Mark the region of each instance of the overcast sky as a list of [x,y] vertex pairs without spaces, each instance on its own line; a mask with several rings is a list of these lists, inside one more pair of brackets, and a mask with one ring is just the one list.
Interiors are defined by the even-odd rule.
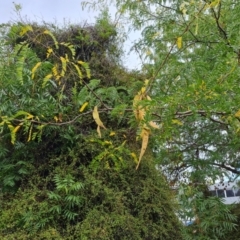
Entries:
[[[27,19],[33,21],[42,22],[42,21],[60,24],[64,22],[78,23],[82,23],[86,22],[90,24],[95,23],[95,17],[99,14],[96,12],[85,10],[83,12],[81,4],[82,0],[14,0],[15,4],[20,4],[22,8],[21,15],[23,19]],[[19,20],[12,0],[0,0],[0,23],[5,23],[10,21],[14,21]],[[126,59],[124,59],[125,65],[131,68],[140,68],[140,62],[138,58],[135,54],[131,53],[130,55],[126,55]],[[138,35],[136,34],[131,34],[128,40],[124,46],[126,53],[128,53],[133,41],[135,40]],[[115,11],[114,7],[110,8],[114,20]],[[92,0],[87,0],[90,2]]]
[[[47,22],[55,22],[55,20],[60,23],[64,21],[64,19],[69,20],[74,23],[75,23],[87,20],[91,23],[95,21],[93,16],[93,12],[83,11],[81,5],[82,0],[16,0],[15,3],[22,5],[21,16],[27,16],[30,20],[41,21],[43,20]],[[14,5],[12,0],[0,0],[0,23],[6,22],[10,20],[16,20],[16,15]]]

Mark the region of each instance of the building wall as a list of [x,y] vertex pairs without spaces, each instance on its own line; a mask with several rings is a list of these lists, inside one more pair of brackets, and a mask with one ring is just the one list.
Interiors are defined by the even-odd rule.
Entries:
[[227,204],[240,203],[240,187],[234,182],[226,182],[222,183],[218,183],[209,186],[209,190],[213,196],[217,196],[223,199],[225,204]]

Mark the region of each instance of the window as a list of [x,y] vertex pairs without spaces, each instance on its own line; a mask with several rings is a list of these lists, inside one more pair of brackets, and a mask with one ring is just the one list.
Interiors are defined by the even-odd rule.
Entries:
[[214,191],[210,191],[211,196],[217,196],[217,194],[216,190],[212,190]]
[[240,189],[235,189],[235,196],[240,196]]
[[218,197],[222,198],[226,197],[225,196],[224,190],[217,190]]
[[233,190],[226,190],[226,196],[229,197],[234,197],[234,193]]

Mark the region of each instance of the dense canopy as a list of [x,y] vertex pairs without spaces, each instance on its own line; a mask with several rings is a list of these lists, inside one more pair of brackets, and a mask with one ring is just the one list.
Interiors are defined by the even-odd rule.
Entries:
[[[207,185],[217,181],[235,180],[239,177],[240,84],[240,41],[239,2],[230,0],[197,1],[127,0],[100,0],[89,7],[115,2],[119,16],[117,24],[112,22],[107,11],[102,12],[95,25],[70,25],[62,28],[49,24],[22,22],[1,25],[0,94],[0,167],[1,197],[4,201],[0,225],[2,234],[14,237],[16,232],[21,232],[23,238],[37,236],[41,239],[47,238],[48,234],[56,233],[56,239],[68,239],[71,235],[80,239],[131,239],[224,239],[233,229],[237,229],[236,208],[232,210],[219,199],[208,194]],[[127,19],[131,29],[139,30],[143,34],[133,47],[142,61],[142,69],[129,71],[123,67],[122,39],[117,26]],[[194,223],[188,227],[181,223],[188,219]],[[10,215],[9,209],[14,209],[14,214]]]

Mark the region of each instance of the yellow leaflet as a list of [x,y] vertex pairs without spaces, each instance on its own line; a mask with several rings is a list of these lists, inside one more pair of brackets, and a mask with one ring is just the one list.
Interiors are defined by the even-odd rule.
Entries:
[[52,69],[53,76],[54,76],[57,81],[61,78],[61,76],[58,72],[58,66],[56,63]]
[[20,124],[14,128],[13,131],[15,133],[18,131],[22,124]]
[[108,141],[104,141],[104,145],[112,145],[112,142]]
[[88,103],[89,102],[85,102],[81,107],[79,111],[82,112],[83,112],[86,107],[87,107]]
[[184,0],[182,4],[181,4],[179,8],[180,10],[183,14],[184,15],[186,15],[187,9],[185,6],[189,5],[189,3],[185,1]]
[[152,121],[150,121],[149,124],[152,128],[159,129],[160,129],[160,127],[156,122]]
[[136,95],[135,96],[133,100],[133,105],[135,106],[141,99],[142,101],[142,96],[138,94]]
[[[57,75],[55,79],[58,81],[61,77],[59,74],[58,77]],[[59,81],[58,84],[61,85],[61,81]]]
[[46,87],[45,86],[49,79],[50,80],[52,78],[52,74],[48,74],[48,75],[44,77],[42,87]]
[[144,85],[147,86],[149,82],[149,79],[147,79],[144,81]]
[[64,77],[62,76],[64,76],[66,71],[67,63],[66,59],[64,57],[60,57],[60,59],[62,63],[62,70],[60,74],[60,76]]
[[114,136],[116,133],[113,131],[111,131],[109,135],[110,136]]
[[[146,87],[142,87],[140,93],[138,94],[144,94],[146,91]],[[143,96],[142,95],[142,97],[143,97]]]
[[153,55],[152,54],[151,50],[147,50],[146,53],[147,56]]
[[80,79],[80,83],[82,83],[82,79],[83,77],[82,73],[80,69],[77,65],[73,63],[74,66],[77,71],[78,75]]
[[56,63],[52,69],[53,75],[56,76],[58,75],[58,67]]
[[[19,116],[24,115],[28,117],[27,119],[32,118],[34,118],[32,117],[34,116],[29,113],[25,111],[20,110],[20,111],[17,112],[13,117],[13,118],[17,118]],[[3,116],[2,118],[7,118]]]
[[138,105],[139,101],[140,101],[144,98],[143,97],[141,94],[137,94],[134,98],[133,103],[133,107],[135,108],[134,110],[135,118],[139,121],[143,120],[145,114],[145,110],[140,106]]
[[100,119],[97,106],[95,106],[93,112],[93,117],[98,126],[102,127],[102,128],[106,129],[106,127],[105,127]]
[[27,142],[29,142],[31,140],[32,132],[33,125],[31,124],[30,128],[29,129],[28,139]]
[[176,119],[172,119],[172,123],[175,124],[182,126],[183,124],[180,120]]
[[85,69],[87,77],[90,78],[91,76],[90,69],[88,63],[82,61],[78,61],[78,65],[79,64]]
[[56,116],[54,116],[54,119],[57,123],[58,121],[58,117]]
[[219,6],[220,0],[216,0],[212,2],[211,3],[209,6],[210,7],[216,7],[218,4]]
[[151,97],[147,95],[146,98],[147,100],[151,101]]
[[28,25],[25,25],[27,26],[23,26],[21,29],[21,32],[18,34],[21,36],[25,35],[28,31],[33,31],[32,26]]
[[100,126],[98,124],[97,131],[97,132],[100,138],[101,138],[101,133]]
[[235,113],[235,117],[236,117],[240,118],[240,110],[239,110]]
[[64,114],[60,113],[59,112],[58,117],[59,122],[62,122],[62,119],[63,115]]
[[137,164],[138,162],[138,160],[136,155],[133,151],[131,154],[131,155],[133,158],[135,163]]
[[195,35],[199,34],[198,33],[198,17],[196,17],[196,22],[195,31]]
[[106,161],[105,166],[106,169],[110,169],[110,166],[108,161]]
[[25,118],[28,119],[32,119],[34,116],[31,114],[27,114],[29,115]]
[[47,53],[47,58],[49,58],[49,57],[53,51],[53,49],[52,48],[48,48]]
[[58,43],[55,37],[49,30],[45,30],[43,33],[43,34],[47,34],[48,35],[53,39],[56,49],[58,49],[59,48]]
[[65,54],[66,63],[67,62],[69,62],[69,59],[67,54]]
[[93,112],[93,118],[98,126],[97,129],[98,134],[101,139],[101,132],[100,128],[102,127],[102,128],[106,129],[106,128],[102,122],[99,116],[98,110],[97,106],[95,106]]
[[135,109],[135,116],[137,120],[142,121],[144,118],[145,114],[145,110],[143,108],[142,109],[140,105],[137,109],[136,111]]
[[144,127],[143,127],[142,131],[140,137],[141,135],[142,141],[141,151],[140,153],[138,163],[136,167],[136,171],[137,170],[140,164],[142,158],[147,148],[149,138],[150,132],[150,130],[148,128]]
[[43,62],[38,62],[32,69],[31,74],[32,72],[32,77],[31,75],[32,79],[34,79],[35,73],[36,71],[42,63]]
[[141,94],[139,94],[135,96],[133,101],[133,105],[135,109],[134,111],[135,117],[137,120],[142,121],[144,118],[146,112],[146,108],[144,108],[140,105],[137,106],[137,105],[139,101],[144,99],[145,98],[150,101],[151,101],[151,98],[147,95],[145,96]]
[[11,124],[10,122],[6,121],[8,127],[10,131],[11,137],[11,143],[14,144],[16,139],[16,133],[14,132],[14,128]]
[[60,45],[62,45],[69,49],[71,51],[72,57],[73,59],[76,53],[75,52],[74,46],[69,43],[61,42]]
[[177,40],[177,46],[180,50],[182,47],[182,37],[178,37]]

